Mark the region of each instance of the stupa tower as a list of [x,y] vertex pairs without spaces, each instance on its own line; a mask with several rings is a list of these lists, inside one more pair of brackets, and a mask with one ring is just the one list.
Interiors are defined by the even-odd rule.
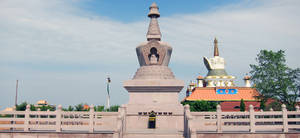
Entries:
[[209,59],[206,57],[202,58],[204,59],[204,63],[208,71],[208,73],[206,77],[204,78],[206,83],[206,87],[229,87],[234,86],[233,79],[234,81],[235,77],[227,74],[227,73],[225,70],[225,62],[224,58],[220,57],[219,55],[218,42],[218,41],[215,37],[214,42],[214,53],[213,57]]
[[144,105],[149,107],[149,109],[141,108],[147,111],[153,110],[157,110],[157,104],[160,108],[163,105],[179,105],[178,94],[184,86],[184,82],[180,80],[176,80],[171,70],[168,66],[172,52],[172,47],[168,44],[161,41],[161,34],[157,20],[160,16],[157,5],[154,3],[149,7],[150,11],[148,15],[150,22],[147,34],[147,41],[139,45],[136,49],[136,51],[140,67],[135,74],[132,80],[124,81],[124,87],[129,93],[129,105],[138,105],[136,106]]
[[[160,113],[162,116],[166,113],[171,114],[183,114],[183,108],[178,99],[178,95],[184,86],[184,82],[180,80],[175,79],[175,77],[171,70],[168,66],[172,52],[172,47],[168,44],[161,41],[161,34],[160,29],[158,23],[158,19],[160,16],[157,5],[154,3],[149,7],[150,11],[148,15],[150,22],[147,34],[147,41],[143,43],[136,47],[136,52],[137,56],[140,66],[134,76],[132,80],[128,80],[124,82],[123,86],[129,93],[129,101],[126,105],[126,112],[129,114],[135,114],[148,113],[152,111],[156,112],[158,116]],[[157,122],[159,128],[170,128],[168,122],[162,123]],[[135,123],[133,127],[137,127]],[[173,123],[177,123],[174,120]],[[134,118],[132,121],[134,122]],[[181,121],[182,124],[182,118]]]

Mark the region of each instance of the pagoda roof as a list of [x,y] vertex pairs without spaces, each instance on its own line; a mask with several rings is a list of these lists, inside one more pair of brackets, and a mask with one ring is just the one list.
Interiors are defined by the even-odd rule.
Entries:
[[[258,101],[258,99],[256,99],[256,96],[259,96],[259,92],[254,88],[244,87],[198,87],[194,88],[191,95],[185,98],[185,100],[190,101],[196,101],[200,100],[209,101],[239,101],[242,99],[245,101]],[[236,91],[236,93],[234,94],[230,94],[228,93],[228,89],[235,89]],[[221,94],[217,92],[218,90],[219,89],[226,90],[226,94]]]

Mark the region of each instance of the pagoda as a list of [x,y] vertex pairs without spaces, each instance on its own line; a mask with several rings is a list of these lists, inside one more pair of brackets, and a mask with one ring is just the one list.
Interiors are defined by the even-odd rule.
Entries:
[[257,111],[259,109],[260,103],[256,97],[260,95],[256,89],[251,87],[250,79],[249,75],[244,77],[245,85],[243,86],[236,86],[234,82],[235,78],[234,76],[228,75],[225,69],[225,62],[224,58],[220,57],[218,45],[218,41],[215,37],[214,42],[214,50],[213,57],[211,58],[204,57],[204,63],[208,71],[207,75],[205,77],[199,76],[196,79],[196,83],[191,82],[187,88],[186,96],[183,101],[203,101],[216,102],[220,104],[222,108],[222,111],[239,111],[240,109],[239,105],[241,100],[243,99],[246,105],[247,109],[251,103]]
[[[146,37],[147,41],[142,43],[136,47],[136,52],[140,67],[136,72],[132,79],[124,82],[123,87],[128,91],[129,95],[129,102],[125,105],[126,109],[126,114],[140,115],[140,117],[128,117],[127,121],[132,123],[127,124],[126,129],[130,131],[140,129],[147,130],[147,122],[140,121],[142,120],[140,119],[151,114],[155,114],[157,119],[156,124],[156,130],[170,130],[179,132],[183,130],[183,106],[180,104],[178,95],[184,86],[184,82],[181,80],[177,80],[171,70],[168,66],[171,56],[172,52],[172,47],[168,43],[160,41],[162,36],[160,30],[158,22],[158,18],[160,17],[159,8],[154,2],[150,7],[150,11],[147,16],[150,18],[150,22],[148,30]],[[140,123],[133,123],[138,122]]]
[[206,77],[204,78],[206,86],[208,87],[212,87],[229,86],[234,86],[233,79],[234,81],[235,77],[227,74],[227,73],[225,70],[225,62],[224,58],[220,57],[219,55],[218,42],[216,38],[214,40],[214,57],[209,59],[206,57],[202,58],[204,59],[204,63],[208,71],[208,73]]

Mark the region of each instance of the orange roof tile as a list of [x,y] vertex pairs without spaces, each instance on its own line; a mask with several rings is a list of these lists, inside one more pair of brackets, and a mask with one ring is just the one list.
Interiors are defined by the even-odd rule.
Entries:
[[202,76],[198,76],[197,79],[199,80],[204,78]]
[[245,75],[244,80],[250,80],[252,78],[250,76],[246,76]]
[[196,83],[190,82],[189,86],[194,86],[195,84]]
[[[258,100],[254,97],[259,95],[258,91],[256,89],[247,87],[196,87],[198,88],[194,88],[191,95],[185,98],[185,100],[192,101],[200,100],[211,101],[239,101],[242,99],[244,99],[246,101],[256,101]],[[218,89],[237,89],[237,93],[235,94],[219,94],[215,91]]]

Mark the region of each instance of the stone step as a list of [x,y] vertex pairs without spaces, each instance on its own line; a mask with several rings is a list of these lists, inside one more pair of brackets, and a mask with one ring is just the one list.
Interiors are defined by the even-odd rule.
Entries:
[[124,134],[124,138],[184,138],[183,133],[183,132],[178,131],[162,130],[154,130],[156,129],[152,130],[151,129],[149,130],[142,130],[132,131],[128,131]]
[[181,134],[126,134],[122,137],[125,138],[183,138],[185,137]]

